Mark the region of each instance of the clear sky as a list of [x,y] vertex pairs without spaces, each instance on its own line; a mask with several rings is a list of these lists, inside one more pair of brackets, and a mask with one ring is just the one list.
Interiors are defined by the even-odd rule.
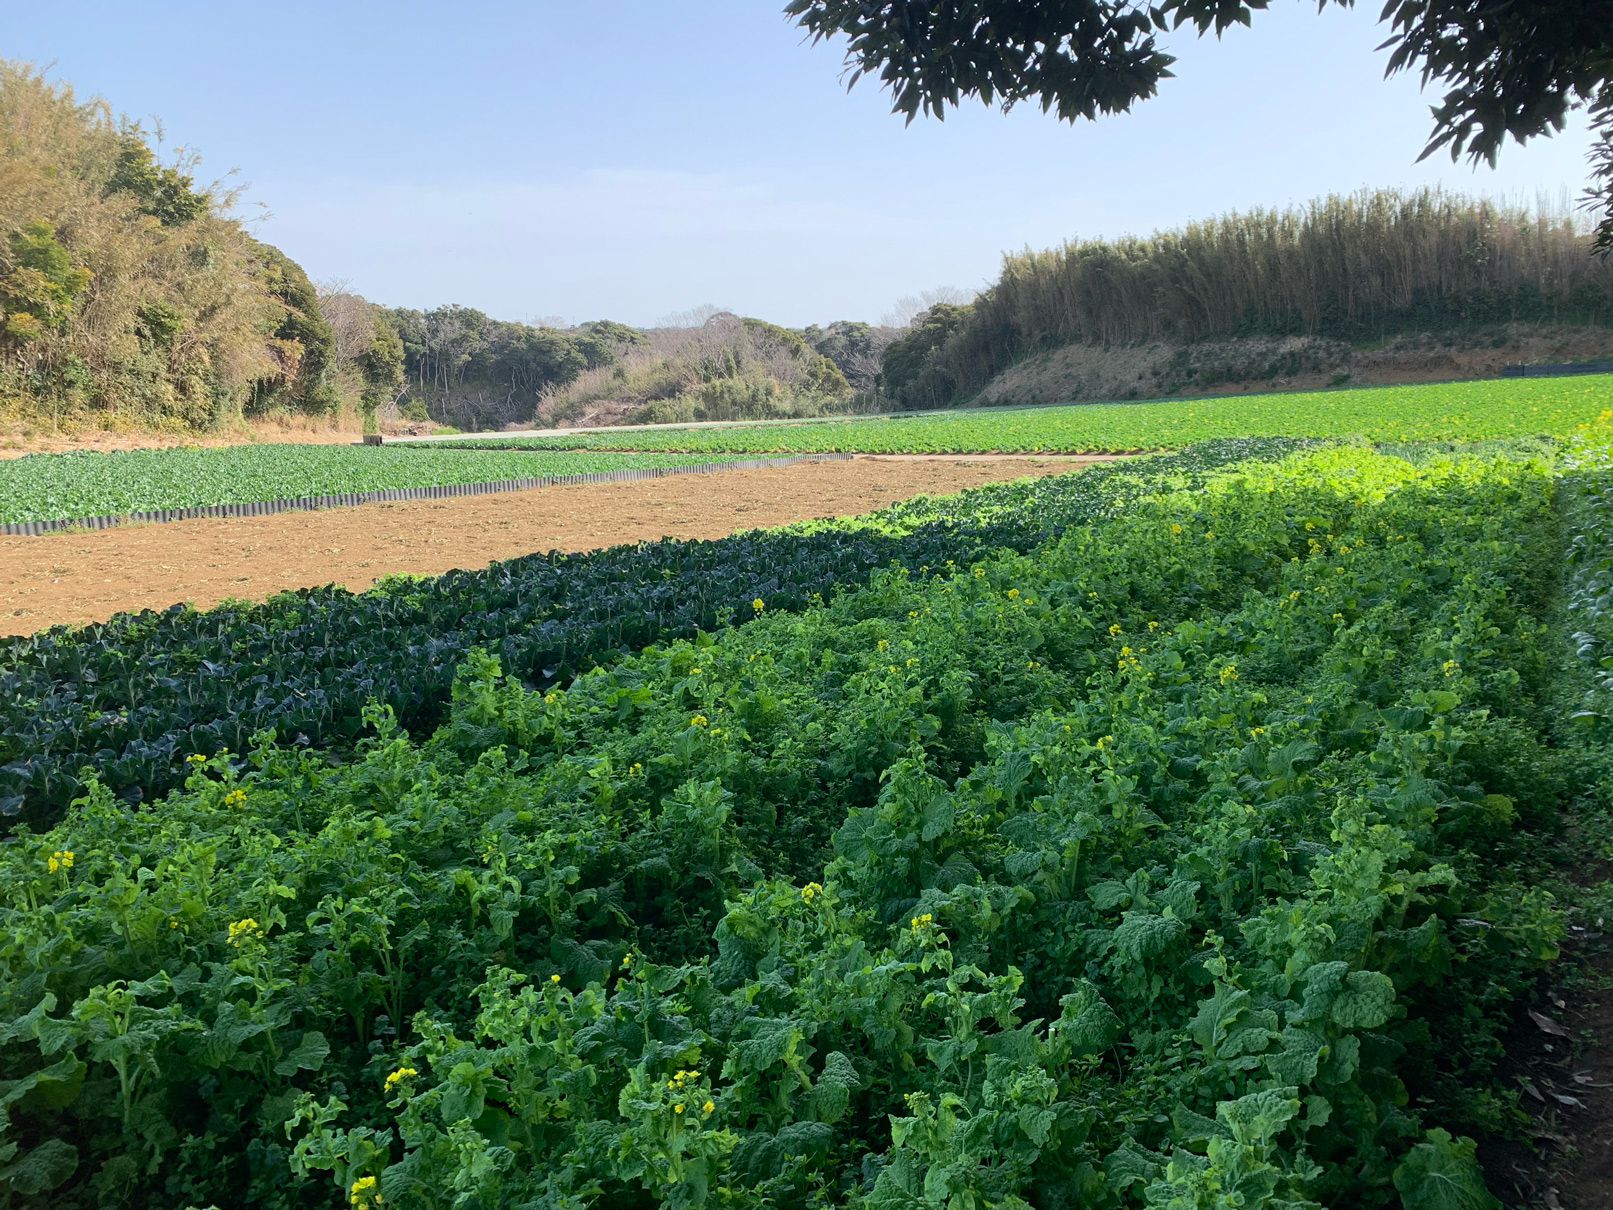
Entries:
[[783,0],[481,0],[241,4],[65,0],[8,8],[0,35],[0,55],[52,64],[53,75],[137,118],[161,117],[168,140],[203,152],[202,179],[238,169],[250,201],[268,208],[256,229],[320,279],[343,279],[376,302],[421,307],[456,301],[504,318],[614,318],[637,325],[706,302],[796,326],[842,318],[876,320],[898,297],[943,284],[975,289],[994,278],[1002,251],[1053,245],[1069,238],[1143,233],[1236,208],[1286,204],[1363,186],[1435,184],[1527,201],[1578,197],[1590,140],[1582,119],[1557,138],[1506,149],[1495,172],[1440,158],[1417,164],[1433,99],[1410,77],[1384,82],[1376,0],[1352,12],[1285,0],[1221,42],[1176,36],[1177,76],[1132,114],[1070,127],[1025,107],[1006,115],[973,102],[943,123],[922,119],[905,128],[873,80],[843,88],[840,44],[809,46],[781,14]]

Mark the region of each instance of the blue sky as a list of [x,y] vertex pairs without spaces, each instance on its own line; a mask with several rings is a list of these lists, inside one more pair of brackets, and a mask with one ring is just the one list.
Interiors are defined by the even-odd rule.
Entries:
[[1132,114],[1071,126],[1023,108],[1006,115],[975,103],[945,120],[903,124],[871,80],[845,91],[839,45],[808,46],[780,14],[783,0],[599,0],[437,3],[282,3],[262,6],[69,0],[8,11],[0,55],[52,64],[53,75],[135,117],[160,116],[169,142],[201,150],[203,179],[238,169],[249,201],[267,208],[256,229],[320,279],[343,279],[374,301],[420,307],[455,301],[507,318],[614,318],[637,324],[708,302],[795,326],[841,318],[876,319],[899,297],[942,284],[974,289],[994,278],[1003,250],[1054,245],[1067,238],[1143,233],[1235,208],[1283,204],[1364,186],[1435,184],[1527,201],[1578,196],[1589,139],[1582,119],[1557,138],[1505,149],[1497,171],[1436,159],[1417,164],[1432,101],[1410,77],[1384,82],[1376,2],[1351,12],[1285,0],[1221,42],[1176,36],[1177,76]]

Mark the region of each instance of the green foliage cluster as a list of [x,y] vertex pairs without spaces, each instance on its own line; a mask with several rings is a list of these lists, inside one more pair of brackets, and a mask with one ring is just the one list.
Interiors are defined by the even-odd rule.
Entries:
[[626,350],[619,362],[581,374],[572,383],[548,392],[541,403],[540,417],[554,425],[588,416],[639,423],[659,423],[810,416],[846,411],[853,405],[852,388],[834,360],[810,346],[801,335],[761,320],[718,312],[698,328],[659,329],[644,335],[642,345]]
[[549,684],[652,642],[693,635],[750,611],[757,598],[771,611],[794,610],[866,582],[874,570],[896,564],[914,572],[1002,549],[1029,550],[1063,527],[1102,517],[1165,482],[1192,482],[1231,460],[1287,453],[1294,442],[1234,441],[1153,459],[1143,468],[1112,466],[1056,479],[1000,485],[934,501],[922,497],[848,523],[817,523],[706,542],[644,542],[581,555],[538,554],[423,581],[388,583],[358,596],[333,586],[278,595],[265,603],[120,615],[106,624],[0,639],[0,815],[51,820],[77,791],[80,768],[91,767],[118,793],[137,801],[176,786],[187,754],[242,747],[259,728],[337,748],[352,745],[364,703],[373,697],[393,708],[407,726],[429,728],[439,722],[457,666],[477,644],[497,651],[508,670],[534,683]]
[[621,353],[645,342],[642,332],[613,321],[592,321],[572,330],[495,320],[475,308],[450,305],[422,311],[401,308],[382,311],[382,321],[398,335],[403,355],[403,379],[412,388],[412,397],[431,415],[462,427],[477,429],[533,421],[541,395],[568,385],[586,371],[615,365]]
[[956,391],[956,382],[950,378],[945,367],[938,365],[937,351],[957,332],[968,324],[972,315],[972,304],[939,303],[931,307],[915,322],[907,333],[887,346],[883,353],[878,385],[883,394],[905,407],[938,407],[950,402]]
[[227,213],[231,197],[195,187],[187,162],[160,164],[139,126],[120,120],[99,100],[83,102],[26,63],[0,62],[0,418],[57,425],[88,422],[111,428],[201,429],[271,405],[318,413],[333,408],[329,335],[303,271],[277,251],[256,242]]
[[1039,453],[1124,451],[1180,447],[1193,442],[1242,436],[1361,437],[1376,441],[1472,441],[1538,435],[1565,437],[1595,431],[1613,416],[1613,375],[1590,375],[1548,379],[1513,379],[1119,404],[958,411],[911,416],[717,429],[582,433],[549,437],[479,437],[454,441],[455,448],[650,449],[696,453],[920,452],[943,453],[988,452]]
[[812,325],[797,332],[808,347],[833,362],[853,389],[860,392],[873,391],[876,387],[883,353],[890,343],[903,333],[900,329],[874,326],[865,322],[840,320],[823,327]]
[[1561,913],[1513,870],[1519,848],[1576,789],[1574,749],[1553,747],[1536,704],[1559,666],[1544,619],[1564,546],[1549,467],[1529,460],[1436,456],[1419,466],[1359,449],[1328,449],[1150,496],[1035,548],[913,576],[899,570],[797,615],[754,605],[755,621],[635,654],[549,691],[528,689],[490,654],[472,651],[456,679],[449,717],[426,739],[407,736],[383,705],[365,712],[371,735],[346,762],[261,735],[243,752],[197,754],[183,790],[133,813],[94,780],[54,830],[20,832],[0,853],[0,1019],[7,1184],[15,1206],[520,1207],[1189,1208],[1491,1210],[1466,1130],[1503,1121],[1507,1102],[1486,1088],[1512,998],[1556,951]]
[[175,447],[106,452],[41,453],[0,461],[0,521],[48,520],[386,489],[489,482],[506,479],[590,473],[632,468],[689,465],[703,461],[695,455],[615,452],[473,451],[292,443],[211,447]]
[[1570,213],[1539,212],[1427,190],[1381,190],[1315,200],[1306,207],[1232,213],[1146,237],[1072,241],[1060,248],[1005,256],[1000,278],[960,315],[945,312],[887,351],[884,392],[903,407],[935,407],[966,398],[1023,357],[1073,343],[1104,346],[1251,336],[1317,335],[1358,343],[1398,334],[1468,330],[1517,322],[1613,324],[1613,262],[1590,255],[1591,241]]
[[113,172],[105,187],[106,195],[128,195],[137,201],[140,212],[155,218],[165,227],[179,226],[196,220],[209,213],[214,201],[208,192],[195,190],[192,178],[175,167],[159,164],[138,127],[128,127],[120,134],[117,158]]

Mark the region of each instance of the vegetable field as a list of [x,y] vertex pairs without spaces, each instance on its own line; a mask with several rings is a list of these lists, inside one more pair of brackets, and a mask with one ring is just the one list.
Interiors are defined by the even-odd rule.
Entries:
[[206,447],[32,455],[0,461],[0,522],[36,521],[234,503],[254,503],[288,497],[487,482],[504,479],[590,473],[640,467],[688,465],[706,460],[689,455],[488,451],[469,455],[382,447],[292,444]]
[[1472,1136],[1510,1128],[1519,1094],[1500,1069],[1501,1038],[1566,933],[1568,905],[1548,893],[1541,856],[1563,814],[1606,795],[1613,469],[1596,447],[1397,450],[1269,440],[1226,443],[769,534],[533,560],[372,594],[291,593],[261,607],[137,617],[0,645],[0,692],[14,834],[0,849],[0,1186],[18,1207],[823,1207],[1489,1210]]
[[704,453],[885,452],[1094,452],[1177,447],[1206,439],[1251,436],[1328,437],[1360,436],[1373,441],[1469,441],[1537,435],[1569,436],[1606,423],[1613,405],[1613,375],[1551,379],[1518,379],[1112,404],[922,413],[897,418],[695,429],[596,431],[559,436],[465,438],[434,444],[431,448],[526,449],[635,449]]

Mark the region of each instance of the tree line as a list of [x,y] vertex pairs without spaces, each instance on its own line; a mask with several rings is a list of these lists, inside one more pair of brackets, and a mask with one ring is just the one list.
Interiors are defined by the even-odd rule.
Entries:
[[970,304],[938,304],[920,315],[906,334],[883,352],[880,392],[899,407],[934,407],[968,397],[1023,356],[1070,344],[1115,345],[1242,336],[1323,335],[1358,343],[1410,332],[1439,332],[1513,323],[1613,324],[1613,262],[1592,255],[1592,236],[1570,216],[1424,189],[1413,191],[1380,190],[1320,199],[1306,206],[1236,212],[1149,236],[1070,241],[1059,248],[1005,255],[999,278]]
[[88,420],[110,427],[201,429],[247,414],[285,408],[317,414],[336,409],[330,328],[304,270],[277,250],[254,239],[228,213],[234,198],[225,188],[196,184],[194,156],[161,162],[142,126],[115,115],[103,100],[80,101],[69,85],[51,83],[30,63],[0,62],[0,417],[54,426]]

